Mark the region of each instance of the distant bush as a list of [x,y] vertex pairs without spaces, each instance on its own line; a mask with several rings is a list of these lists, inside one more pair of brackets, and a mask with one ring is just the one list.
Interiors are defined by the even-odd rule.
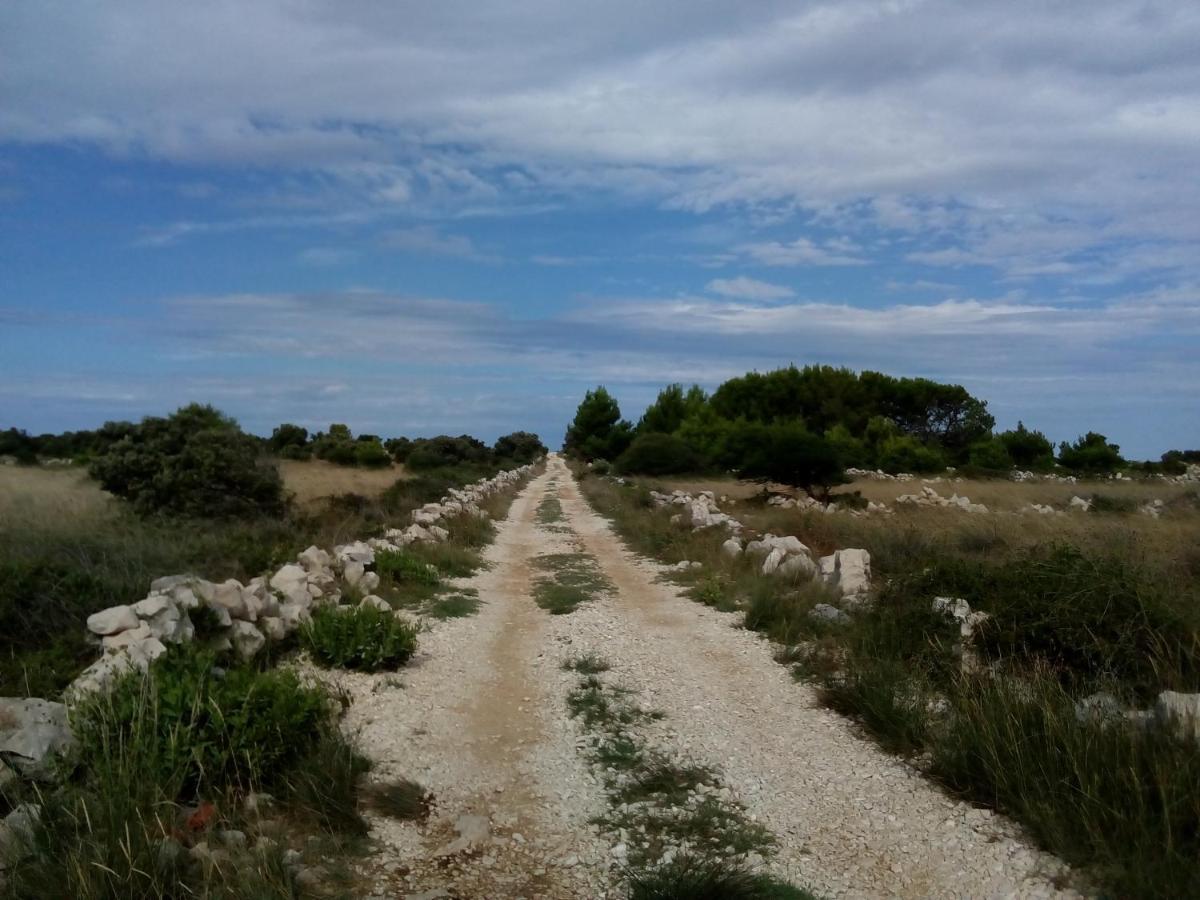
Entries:
[[302,427],[287,422],[276,427],[267,441],[268,445],[273,452],[280,454],[286,449],[305,448],[308,442],[308,430]]
[[1061,465],[1072,471],[1088,474],[1110,473],[1124,466],[1126,461],[1121,457],[1118,445],[1109,442],[1104,435],[1094,432],[1089,432],[1072,443],[1062,442],[1060,446],[1059,461]]
[[591,472],[596,475],[607,475],[611,472],[612,466],[607,460],[601,459],[592,461]]
[[674,435],[658,432],[647,432],[637,436],[615,463],[616,470],[623,474],[635,474],[661,476],[698,471],[702,465],[699,454],[684,440]]
[[801,424],[794,422],[782,422],[764,426],[753,426],[754,439],[753,446],[747,449],[741,463],[739,473],[742,478],[776,482],[803,489],[811,496],[828,499],[831,487],[846,482],[844,468],[833,445],[822,437],[807,431]]
[[414,440],[413,446],[406,459],[406,467],[416,470],[425,470],[456,466],[463,463],[490,463],[492,458],[491,450],[482,442],[468,435],[453,437],[443,435],[432,438]]
[[1039,431],[1030,431],[1022,422],[1018,422],[1017,428],[997,434],[995,439],[1003,445],[1014,465],[1025,470],[1045,471],[1054,466],[1054,449],[1052,443]]
[[385,468],[390,466],[392,462],[392,457],[378,440],[372,441],[360,441],[354,445],[355,460],[358,465],[365,468]]
[[628,421],[622,420],[619,405],[602,385],[592,391],[588,391],[578,407],[574,418],[567,431],[564,442],[564,450],[568,455],[588,461],[600,458],[612,460],[618,458],[631,443],[633,436],[633,427]]
[[397,438],[392,438],[384,441],[384,447],[391,455],[394,460],[398,463],[404,463],[406,460],[414,445],[412,441],[404,436]]
[[1013,468],[1013,460],[1004,442],[995,437],[988,440],[975,443],[968,449],[968,461],[969,465],[978,469],[990,471],[1005,472]]
[[493,451],[496,457],[520,465],[531,463],[546,453],[547,449],[537,434],[520,431],[499,437],[493,446]]
[[877,459],[878,467],[889,473],[932,473],[944,470],[946,466],[946,458],[939,449],[922,443],[915,438],[908,436],[894,436],[884,440],[879,449]]
[[392,613],[369,606],[354,608],[323,607],[314,611],[311,620],[300,629],[302,643],[318,663],[324,666],[366,671],[393,670],[405,664],[415,651],[417,643],[417,629],[399,619]]
[[283,485],[276,467],[260,459],[258,440],[242,432],[236,423],[210,406],[192,404],[166,418],[148,417],[94,459],[89,470],[106,490],[129,501],[137,512],[146,515],[160,512],[210,518],[280,514],[285,507]]

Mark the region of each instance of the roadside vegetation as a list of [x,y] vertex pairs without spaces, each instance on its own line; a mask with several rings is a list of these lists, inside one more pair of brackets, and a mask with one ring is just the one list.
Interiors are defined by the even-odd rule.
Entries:
[[[145,672],[122,674],[108,691],[71,700],[72,746],[48,773],[19,774],[0,764],[0,898],[254,898],[349,897],[362,895],[348,860],[365,849],[364,805],[398,818],[418,818],[429,800],[409,781],[375,785],[362,797],[362,778],[369,766],[337,724],[348,698],[305,676],[290,657],[299,649],[320,666],[373,672],[405,665],[417,646],[417,627],[388,608],[414,605],[437,618],[472,613],[480,599],[451,581],[477,570],[495,527],[489,519],[466,514],[444,518],[445,541],[417,543],[401,553],[380,553],[374,568],[384,600],[361,597],[347,585],[341,607],[317,606],[293,639],[275,642],[252,662],[241,662],[227,642],[210,640],[203,611],[194,611],[195,642],[171,646]],[[448,457],[373,494],[338,495],[300,509],[290,502],[284,481],[254,439],[210,407],[192,406],[170,417],[125,427],[89,459],[89,479],[80,468],[5,466],[0,471],[0,628],[8,639],[0,664],[0,696],[54,699],[101,650],[83,627],[89,613],[141,599],[154,578],[186,571],[216,581],[267,574],[311,544],[328,547],[381,534],[389,527],[406,525],[413,510],[512,463],[489,449],[487,457],[458,463]],[[479,504],[491,517],[505,517],[511,490],[494,493]]]
[[604,831],[623,838],[619,845],[629,900],[696,900],[701,897],[728,900],[813,900],[807,892],[778,881],[759,871],[759,860],[770,855],[775,841],[766,829],[749,819],[738,802],[721,796],[721,780],[717,772],[673,756],[668,750],[650,745],[641,729],[646,722],[663,717],[659,713],[642,709],[633,699],[635,692],[602,675],[609,672],[608,662],[593,654],[580,654],[565,661],[563,667],[580,675],[567,698],[568,710],[579,722],[586,739],[585,752],[591,764],[602,772],[611,810],[596,821]]
[[[1181,496],[1160,519],[1119,510],[1048,517],[1033,515],[971,515],[940,509],[908,509],[889,516],[856,516],[780,509],[729,481],[710,480],[706,486],[742,497],[727,508],[754,533],[794,534],[819,557],[844,547],[865,547],[871,554],[876,596],[872,606],[836,621],[813,613],[817,605],[837,602],[820,581],[761,573],[762,556],[723,554],[724,529],[693,530],[650,502],[648,482],[621,484],[579,468],[585,495],[636,550],[669,564],[690,559],[701,567],[672,575],[697,602],[744,614],[744,624],[777,642],[778,659],[816,687],[825,704],[853,718],[885,748],[904,755],[954,795],[1002,811],[1022,823],[1036,842],[1075,866],[1105,895],[1135,897],[1171,897],[1200,895],[1195,859],[1200,850],[1200,759],[1194,738],[1130,710],[1153,709],[1159,691],[1200,692],[1200,498]],[[935,597],[960,598],[987,616],[967,637],[953,618],[932,608]]]

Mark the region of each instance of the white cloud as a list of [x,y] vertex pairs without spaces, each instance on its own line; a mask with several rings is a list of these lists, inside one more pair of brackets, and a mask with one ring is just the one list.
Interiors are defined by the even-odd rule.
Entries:
[[380,237],[381,246],[415,254],[458,258],[478,262],[498,262],[500,258],[492,254],[484,253],[477,249],[471,239],[465,236],[444,233],[432,226],[419,226],[410,228],[389,230]]
[[801,237],[789,243],[771,242],[744,244],[739,250],[758,262],[772,266],[858,266],[867,264],[867,260],[856,254],[860,248],[844,240],[829,241],[822,247],[807,238]]
[[764,301],[784,299],[795,296],[795,292],[790,288],[742,276],[730,279],[714,279],[707,284],[706,289],[710,292],[725,297]]

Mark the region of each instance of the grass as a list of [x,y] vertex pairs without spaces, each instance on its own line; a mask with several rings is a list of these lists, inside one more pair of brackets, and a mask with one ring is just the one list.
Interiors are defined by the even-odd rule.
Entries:
[[325,606],[314,610],[310,620],[300,628],[300,642],[320,666],[360,670],[369,672],[398,669],[410,659],[417,647],[417,629],[390,612],[367,606],[349,608]]
[[[1200,691],[1200,516],[1183,489],[1151,483],[1105,486],[1105,515],[969,515],[942,509],[905,509],[889,517],[812,514],[769,507],[744,490],[730,511],[752,530],[794,535],[820,555],[845,546],[869,549],[877,586],[877,603],[836,629],[806,615],[815,602],[830,602],[819,585],[785,582],[756,573],[757,560],[723,557],[717,536],[669,523],[673,511],[647,508],[643,487],[587,478],[581,485],[589,499],[636,549],[669,564],[683,558],[703,561],[703,574],[673,576],[694,599],[717,608],[745,610],[745,625],[780,643],[778,658],[817,684],[824,703],[853,718],[886,749],[909,757],[946,788],[966,800],[1000,810],[1022,823],[1039,844],[1080,869],[1106,895],[1128,897],[1196,896],[1200,891],[1194,860],[1200,851],[1200,775],[1195,748],[1161,731],[1078,721],[1074,702],[1099,689],[1113,694],[1129,706],[1148,706],[1160,690]],[[1093,493],[1086,485],[973,482],[942,487],[999,509],[1017,509],[1031,501],[1063,506],[1070,495]],[[990,616],[970,640],[984,673],[962,675],[957,623],[930,609],[935,596],[961,597]],[[1161,520],[1126,512],[1153,494],[1173,498]],[[919,490],[920,483],[883,485],[898,493]],[[737,494],[734,484],[705,484],[716,493]]]
[[[64,764],[64,777],[54,785],[32,790],[42,812],[29,844],[7,872],[0,898],[76,897],[81,898],[292,898],[306,895],[282,857],[290,842],[317,841],[318,853],[347,852],[366,829],[357,812],[358,781],[367,764],[333,722],[330,699],[320,688],[303,685],[289,672],[230,667],[218,678],[212,657],[196,650],[173,650],[153,664],[153,679],[134,673],[121,680],[109,696],[97,698],[75,710],[76,748]],[[243,796],[250,791],[269,791],[279,802],[271,842],[265,841],[268,821],[245,816]],[[202,842],[220,850],[221,864],[209,866],[187,849]],[[222,843],[218,835],[231,828],[247,836],[244,847]]]
[[481,604],[478,593],[475,589],[463,589],[451,593],[437,596],[431,599],[424,609],[424,614],[437,619],[444,619],[464,617],[474,615],[478,610]]
[[[763,827],[750,820],[738,804],[715,796],[721,781],[712,769],[672,758],[664,751],[647,747],[637,730],[639,725],[661,716],[641,709],[629,700],[633,692],[601,680],[597,674],[608,670],[608,663],[590,653],[567,659],[562,666],[582,676],[567,697],[568,709],[589,734],[588,756],[603,774],[611,810],[596,821],[614,835],[637,835],[630,843],[625,880],[631,897],[810,897],[804,892],[749,871],[744,864],[749,853],[769,854],[775,840]],[[670,858],[683,845],[703,856]]]
[[629,900],[815,900],[812,894],[726,860],[717,860],[691,855],[676,858],[667,864],[639,870],[631,870],[627,875]]
[[553,615],[568,614],[575,611],[581,604],[592,601],[601,593],[613,590],[613,586],[605,577],[593,557],[585,553],[559,553],[543,555],[533,559],[534,566],[552,574],[537,579],[534,586],[534,598],[538,605]]
[[279,460],[279,469],[284,481],[285,489],[293,494],[295,502],[301,506],[319,505],[333,497],[352,493],[371,498],[378,497],[398,479],[408,475],[403,467],[396,465],[375,469],[341,466],[322,460]]

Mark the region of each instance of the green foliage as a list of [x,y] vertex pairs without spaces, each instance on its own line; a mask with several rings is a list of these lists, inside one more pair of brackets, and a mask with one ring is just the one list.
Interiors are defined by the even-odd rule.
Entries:
[[493,452],[496,457],[507,461],[510,466],[517,466],[531,463],[547,453],[547,449],[537,434],[521,431],[499,437],[493,446]]
[[404,551],[380,550],[375,555],[375,571],[382,577],[394,582],[411,582],[420,584],[435,585],[441,582],[437,568],[420,558]]
[[815,900],[810,893],[778,881],[764,874],[750,872],[735,862],[694,855],[680,855],[667,864],[645,869],[631,870],[627,875],[629,885],[628,900]]
[[443,435],[432,438],[415,440],[407,456],[405,464],[410,470],[433,470],[468,463],[491,465],[493,461],[492,454],[488,447],[480,441],[467,435],[452,437]]
[[354,444],[355,463],[359,466],[366,468],[385,468],[390,466],[392,462],[392,457],[378,440],[370,441],[360,441]]
[[970,446],[968,453],[968,461],[971,466],[983,470],[1005,472],[1013,468],[1013,461],[1004,442],[997,438],[981,441]]
[[413,441],[405,437],[393,438],[384,441],[384,447],[391,455],[395,462],[400,463],[405,462],[414,445]]
[[639,474],[657,476],[694,472],[702,467],[701,459],[691,446],[678,436],[654,431],[650,431],[638,435],[616,461],[616,470],[623,474]]
[[417,629],[398,618],[395,614],[368,605],[351,608],[323,607],[316,609],[311,618],[301,629],[301,642],[316,661],[323,666],[366,671],[395,670],[405,664],[415,652],[417,644]]
[[1054,466],[1054,447],[1042,432],[1028,430],[1020,420],[1015,429],[1000,433],[996,437],[1004,446],[1014,465],[1025,470],[1046,471]]
[[628,422],[621,420],[619,404],[601,385],[593,391],[588,391],[577,409],[574,419],[567,431],[564,443],[564,451],[569,455],[588,461],[596,459],[616,460],[632,441],[633,428]]
[[912,436],[895,436],[885,439],[881,444],[877,453],[876,462],[878,467],[889,473],[932,473],[944,470],[946,466],[946,459],[938,449],[922,443]]
[[672,384],[662,390],[653,404],[649,406],[638,423],[636,429],[639,435],[651,433],[674,434],[687,418],[698,413],[707,403],[707,395],[698,385],[694,385],[685,392],[681,384]]
[[1079,722],[1071,697],[1052,681],[1039,680],[1021,685],[989,679],[964,683],[951,697],[951,709],[932,748],[932,773],[948,787],[967,798],[991,804],[1021,821],[1041,844],[1074,865],[1090,867],[1107,896],[1136,898],[1200,896],[1200,871],[1194,863],[1200,850],[1200,757],[1190,743],[1158,730],[1142,730],[1118,724]]
[[276,468],[260,460],[258,440],[242,432],[235,422],[211,407],[192,404],[166,418],[148,417],[94,459],[90,471],[106,490],[129,501],[139,514],[167,513],[208,518],[241,517],[258,514],[277,515],[284,510],[282,481]]
[[268,440],[268,445],[272,451],[278,454],[288,448],[304,448],[308,442],[308,432],[306,428],[289,423],[285,423],[274,428],[271,436]]
[[820,436],[813,434],[797,422],[780,422],[758,428],[754,446],[744,455],[739,473],[741,477],[768,482],[775,482],[802,488],[813,497],[827,498],[831,487],[845,482],[844,467],[833,445]]
[[176,648],[154,661],[149,678],[135,671],[121,678],[107,696],[96,697],[76,708],[73,725],[79,742],[75,760],[84,771],[100,771],[113,753],[134,754],[143,777],[157,784],[175,786],[171,792],[182,799],[232,787],[247,789],[271,786],[291,764],[311,749],[331,714],[323,691],[304,686],[293,672],[282,670],[257,671],[246,667],[234,667],[217,673],[213,654],[191,648]]
[[1118,445],[1109,442],[1104,435],[1094,432],[1089,432],[1071,444],[1064,441],[1060,444],[1059,455],[1060,464],[1071,471],[1089,474],[1096,474],[1113,472],[1125,465],[1125,460],[1121,457]]

